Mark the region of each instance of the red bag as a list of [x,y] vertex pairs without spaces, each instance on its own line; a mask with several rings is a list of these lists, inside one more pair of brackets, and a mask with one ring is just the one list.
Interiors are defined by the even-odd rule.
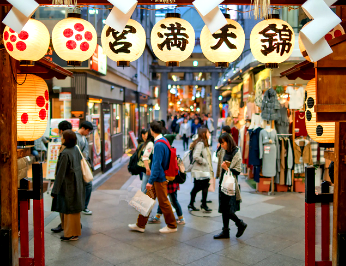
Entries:
[[174,181],[175,177],[178,175],[179,169],[178,165],[177,158],[176,148],[172,148],[169,143],[166,139],[160,139],[156,142],[160,142],[166,144],[170,151],[169,167],[165,172],[166,179],[169,181]]

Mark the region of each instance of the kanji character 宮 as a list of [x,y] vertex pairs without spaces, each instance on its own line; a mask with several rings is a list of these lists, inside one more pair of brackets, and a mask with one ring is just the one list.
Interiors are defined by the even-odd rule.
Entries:
[[163,29],[166,29],[170,31],[170,32],[162,34],[163,33],[158,32],[158,37],[163,39],[166,35],[166,39],[160,44],[158,44],[158,48],[162,51],[166,45],[168,50],[171,50],[171,47],[176,47],[183,51],[186,49],[186,45],[189,43],[188,40],[189,36],[181,31],[186,31],[186,28],[182,27],[181,23],[175,22],[175,24],[171,23],[168,27],[162,23],[160,27]]
[[216,43],[216,45],[210,47],[211,49],[216,50],[221,47],[221,46],[225,41],[225,43],[229,48],[230,49],[237,49],[236,45],[231,43],[228,39],[228,37],[235,39],[237,38],[236,34],[232,32],[228,32],[228,29],[236,29],[235,25],[229,24],[220,29],[221,31],[221,33],[215,33],[211,35],[216,39],[219,39],[218,43]]
[[285,52],[289,53],[292,46],[292,33],[291,29],[289,29],[287,25],[282,25],[282,29],[278,29],[276,24],[269,24],[266,28],[259,32],[259,34],[262,34],[265,38],[260,40],[263,43],[267,43],[266,45],[262,45],[263,49],[261,50],[262,54],[266,56],[276,50],[276,53],[280,53],[281,57]]
[[[130,42],[122,41],[120,40],[125,40],[127,35],[130,33],[136,34],[136,30],[137,29],[132,26],[126,25],[126,26],[122,33],[120,35],[119,32],[110,27],[107,29],[106,33],[106,37],[108,37],[111,33],[114,39],[114,42],[109,42],[109,46],[112,51],[117,54],[120,53],[129,53],[131,52],[129,48],[133,46],[132,45]],[[123,45],[119,48],[115,49],[116,48],[114,47],[119,45]]]

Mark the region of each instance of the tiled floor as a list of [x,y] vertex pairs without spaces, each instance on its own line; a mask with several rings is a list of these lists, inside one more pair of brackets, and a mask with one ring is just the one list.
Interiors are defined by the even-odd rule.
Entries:
[[[244,177],[240,177],[243,201],[239,215],[249,225],[242,238],[235,238],[236,228],[234,223],[231,228],[231,238],[226,240],[214,240],[213,235],[220,232],[222,225],[221,217],[197,217],[188,213],[189,193],[193,185],[189,178],[178,193],[178,197],[183,209],[187,225],[178,227],[178,232],[166,235],[161,234],[157,231],[165,224],[147,225],[146,233],[129,232],[127,225],[136,222],[137,212],[126,203],[140,187],[139,177],[132,177],[130,181],[118,191],[103,185],[103,190],[98,190],[93,192],[89,208],[94,212],[91,216],[82,215],[83,230],[79,241],[69,242],[61,242],[59,238],[62,234],[54,234],[49,230],[58,225],[60,221],[56,213],[49,213],[50,205],[50,196],[45,194],[45,206],[46,226],[45,230],[46,252],[46,265],[97,266],[119,265],[128,266],[163,265],[167,266],[180,265],[213,266],[226,265],[235,266],[248,265],[267,266],[272,265],[279,266],[297,266],[304,265],[304,195],[295,193],[277,193],[271,196],[254,192],[246,183]],[[218,196],[216,192],[208,195],[213,202],[210,206],[216,209]],[[178,148],[178,152],[182,155],[181,147],[182,143],[178,141],[174,143]],[[31,240],[31,254],[33,254],[33,238]],[[199,202],[202,195],[198,195],[197,202]],[[116,174],[111,178],[117,178]]]

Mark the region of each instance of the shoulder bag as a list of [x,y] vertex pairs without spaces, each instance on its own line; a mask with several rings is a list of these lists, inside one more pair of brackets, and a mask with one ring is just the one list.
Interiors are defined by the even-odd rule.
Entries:
[[81,164],[81,168],[83,177],[83,180],[87,183],[89,183],[93,181],[93,175],[91,170],[80,149],[78,145],[76,145],[79,151],[81,156],[82,156]]

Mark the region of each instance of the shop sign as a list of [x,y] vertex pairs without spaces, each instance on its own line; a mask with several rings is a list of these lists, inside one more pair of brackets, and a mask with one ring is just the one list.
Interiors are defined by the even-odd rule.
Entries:
[[107,55],[104,54],[102,46],[98,45],[97,46],[91,58],[90,63],[90,69],[102,74],[105,75],[107,74]]
[[47,163],[46,172],[46,179],[52,180],[55,179],[55,175],[56,167],[58,159],[61,142],[50,142],[48,145]]
[[133,131],[129,131],[129,134],[133,144],[136,149],[137,149],[138,145],[138,142]]
[[101,132],[100,115],[92,115],[92,123],[94,128],[93,133],[93,160],[94,170],[101,168]]
[[71,101],[71,93],[69,92],[63,92],[59,93],[59,101]]
[[82,119],[84,118],[84,111],[71,111],[71,113],[72,117]]
[[110,125],[111,121],[111,115],[109,114],[104,114],[104,134],[105,146],[104,151],[105,161],[105,165],[107,165],[110,163],[112,163],[112,158],[111,139],[111,129]]

